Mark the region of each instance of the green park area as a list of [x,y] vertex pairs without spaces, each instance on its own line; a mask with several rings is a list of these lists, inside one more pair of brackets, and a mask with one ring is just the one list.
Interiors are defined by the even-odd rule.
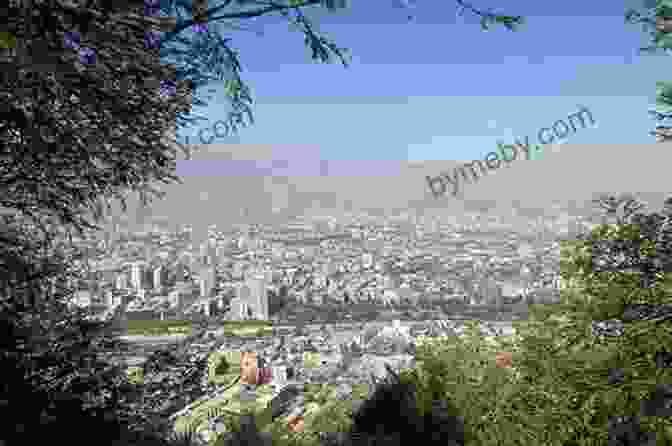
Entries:
[[[192,335],[194,322],[186,320],[129,320],[128,323],[127,335],[136,336],[162,336],[176,334]],[[261,320],[248,320],[244,321],[225,321],[217,326],[224,328],[224,335],[231,336],[267,336],[272,334],[272,322]]]
[[251,336],[255,337],[270,336],[273,334],[273,329],[271,325],[265,326],[256,325],[246,326],[229,326],[225,325],[225,328],[223,334],[226,336],[238,336],[240,337]]
[[129,320],[127,323],[127,335],[134,336],[161,336],[175,334],[183,334],[190,335],[192,332],[192,321],[176,320]]

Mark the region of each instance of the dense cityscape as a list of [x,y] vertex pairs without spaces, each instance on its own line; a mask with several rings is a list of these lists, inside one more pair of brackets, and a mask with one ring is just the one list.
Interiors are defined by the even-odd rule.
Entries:
[[73,303],[88,308],[96,315],[124,314],[127,319],[172,319],[194,314],[241,319],[280,320],[291,316],[280,311],[288,301],[306,305],[355,304],[368,303],[387,308],[403,305],[454,303],[467,305],[527,303],[552,299],[560,285],[558,271],[560,228],[548,225],[534,226],[529,221],[522,233],[498,218],[486,218],[476,214],[462,218],[469,223],[401,220],[342,223],[327,218],[298,220],[279,228],[248,225],[224,231],[211,224],[206,239],[198,244],[189,226],[171,230],[156,224],[141,232],[107,231],[102,239],[91,238],[78,241],[89,251],[88,280],[79,284]]

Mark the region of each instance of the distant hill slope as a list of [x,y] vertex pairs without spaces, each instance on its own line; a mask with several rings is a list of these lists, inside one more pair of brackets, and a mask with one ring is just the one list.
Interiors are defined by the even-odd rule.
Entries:
[[[444,161],[404,162],[399,175],[391,176],[288,177],[234,176],[183,177],[184,185],[161,185],[160,189],[168,193],[166,199],[155,203],[151,209],[136,213],[138,222],[160,215],[172,224],[192,223],[197,233],[211,223],[226,224],[243,220],[282,221],[290,216],[330,209],[343,211],[365,209],[375,214],[409,210],[459,216],[466,209],[485,209],[496,206],[544,209],[553,202],[572,203],[580,209],[599,192],[643,192],[662,203],[663,192],[670,191],[669,168],[672,163],[672,150],[665,144],[629,145],[567,145],[559,146],[558,154],[547,151],[540,160],[517,160],[510,165],[490,172],[476,183],[463,185],[461,197],[446,196],[435,200],[429,192],[424,175],[437,175],[443,171],[450,171],[464,162]],[[253,157],[255,153],[263,155],[265,151],[244,145],[214,145],[195,155],[194,159],[222,160],[228,157]],[[273,207],[284,209],[274,216]],[[244,208],[248,216],[240,217]],[[484,147],[483,158],[489,149]]]

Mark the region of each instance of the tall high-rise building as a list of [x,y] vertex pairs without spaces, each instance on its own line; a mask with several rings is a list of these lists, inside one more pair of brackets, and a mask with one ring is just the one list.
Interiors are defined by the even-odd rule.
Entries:
[[198,260],[200,264],[205,265],[213,265],[217,263],[217,253],[215,239],[210,238],[204,242],[200,246],[199,258]]
[[175,289],[169,293],[169,301],[172,307],[178,308],[182,308],[184,305],[193,300],[193,289],[191,285],[184,282],[180,282],[176,284]]
[[199,262],[203,265],[207,265],[208,263],[208,244],[207,242],[203,242],[200,246]]
[[144,265],[142,277],[142,285],[141,285],[143,289],[149,289],[153,288],[153,277],[154,279],[153,268],[149,265]]
[[232,274],[235,279],[242,279],[244,272],[244,266],[242,262],[238,261],[236,261],[233,266],[231,274]]
[[189,271],[187,265],[181,261],[177,263],[176,264],[174,268],[175,280],[177,282],[184,282],[189,274]]
[[136,291],[142,288],[143,283],[144,265],[140,262],[134,262],[131,267],[131,285]]
[[214,265],[204,267],[200,269],[200,285],[201,297],[210,297],[215,287],[216,271]]
[[215,255],[216,259],[219,264],[223,264],[225,262],[226,258],[226,249],[224,245],[217,245],[215,249]]
[[153,286],[155,290],[159,290],[165,285],[166,273],[165,269],[161,264],[154,269],[153,274]]
[[236,319],[242,320],[247,319],[249,312],[249,307],[247,302],[238,297],[231,299],[230,306],[230,314]]
[[251,294],[250,287],[246,284],[240,284],[237,289],[237,293],[236,297],[242,301],[243,302],[248,302],[250,298]]
[[115,307],[124,303],[124,296],[121,292],[114,290],[107,290],[104,295],[105,299],[105,302],[108,307]]
[[124,271],[120,271],[115,280],[115,288],[118,290],[122,290],[127,288],[128,286],[128,276],[126,272]]
[[240,249],[246,249],[247,247],[247,238],[243,236],[242,236],[238,238],[237,243],[237,248]]
[[250,291],[250,303],[254,310],[253,310],[258,318],[264,320],[269,319],[268,292],[267,276],[262,272],[250,275],[247,281],[247,285]]
[[207,258],[208,264],[213,266],[218,264],[219,262],[217,254],[217,246],[215,241],[213,240],[212,240],[208,242]]

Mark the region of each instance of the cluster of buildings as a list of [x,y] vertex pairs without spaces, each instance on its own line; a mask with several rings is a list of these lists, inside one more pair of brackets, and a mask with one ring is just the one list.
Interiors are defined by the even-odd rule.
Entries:
[[173,231],[155,227],[147,231],[125,235],[117,231],[98,238],[78,241],[90,251],[88,279],[79,285],[74,303],[104,312],[123,311],[127,317],[175,317],[196,312],[207,316],[222,315],[237,319],[269,319],[285,301],[307,304],[373,302],[385,305],[456,301],[472,305],[546,299],[545,295],[558,295],[559,243],[550,238],[541,244],[534,240],[534,234],[525,234],[497,221],[481,221],[471,215],[471,224],[445,220],[422,221],[406,218],[397,221],[361,217],[356,221],[336,223],[335,219],[292,222],[280,228],[249,225],[224,233],[210,226],[205,240],[196,245],[189,227]]
[[[154,318],[172,318],[199,312],[205,316],[228,315],[234,318],[269,319],[269,304],[270,278],[268,272],[248,268],[231,274],[237,280],[222,281],[223,267],[216,256],[222,254],[211,241],[201,245],[200,252],[194,253],[186,246],[182,246],[180,234],[169,235],[164,233],[159,237],[144,237],[140,235],[129,240],[120,240],[115,253],[110,258],[100,254],[96,259],[96,251],[107,251],[110,246],[97,246],[96,242],[89,241],[93,259],[90,260],[88,280],[75,285],[80,289],[75,294],[72,304],[91,309],[97,313],[107,315],[122,311],[125,317],[141,319]],[[141,243],[150,248],[145,252],[146,258],[127,259],[138,255],[132,248]],[[87,240],[79,243],[86,246]],[[168,248],[160,249],[167,244]]]

